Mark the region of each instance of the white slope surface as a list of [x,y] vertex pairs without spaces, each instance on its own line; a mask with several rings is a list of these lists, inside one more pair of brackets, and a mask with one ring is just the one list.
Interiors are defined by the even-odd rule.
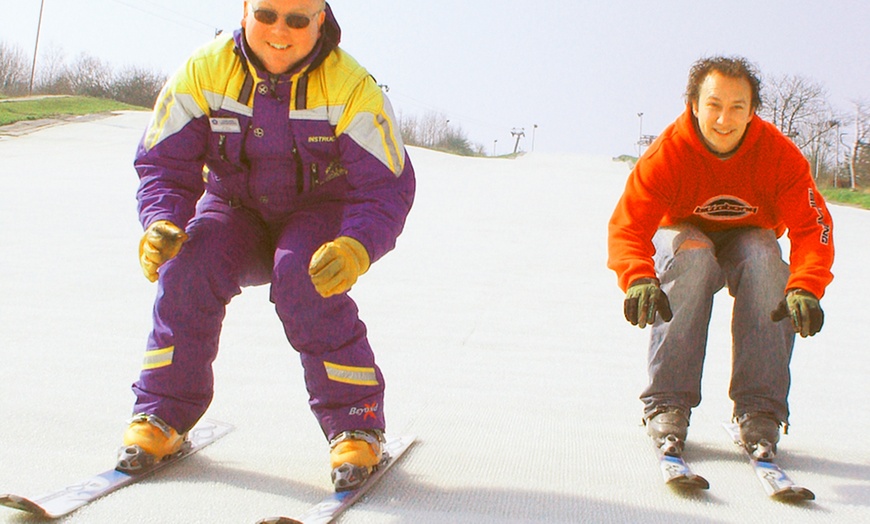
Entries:
[[[867,276],[869,213],[832,205],[837,246],[836,279],[822,303],[828,317],[821,335],[797,342],[793,361],[792,432],[781,440],[781,465],[818,495],[815,503],[793,506],[770,501],[720,425],[731,415],[727,392],[730,356],[729,296],[718,294],[711,329],[702,405],[694,412],[686,457],[713,485],[709,493],[686,497],[663,487],[656,462],[639,422],[647,335],[622,319],[622,295],[605,263],[606,224],[629,169],[611,159],[528,155],[515,160],[462,158],[411,148],[418,179],[417,200],[397,249],[371,268],[353,290],[387,381],[386,411],[390,433],[415,433],[419,441],[371,493],[341,519],[347,523],[706,522],[870,522],[870,415],[870,352],[867,344],[869,281]],[[17,136],[0,137],[0,492],[35,496],[109,468],[133,400],[129,387],[138,375],[155,287],[141,276],[136,255],[141,229],[137,221],[132,157],[149,115],[123,113],[104,119],[68,123]],[[298,355],[288,346],[264,287],[248,289],[229,306],[216,366],[217,395],[207,416],[236,424],[236,431],[189,460],[138,485],[121,490],[63,519],[69,523],[252,523],[263,516],[298,514],[329,491],[327,446],[308,408]],[[0,522],[33,522],[15,510],[0,507]]]

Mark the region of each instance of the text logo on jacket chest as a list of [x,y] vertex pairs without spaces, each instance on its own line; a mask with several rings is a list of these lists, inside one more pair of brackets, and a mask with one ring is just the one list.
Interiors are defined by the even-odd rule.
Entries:
[[758,207],[752,205],[737,197],[729,195],[720,195],[707,200],[703,205],[695,207],[694,214],[706,219],[716,221],[720,221],[737,220],[745,218],[758,212]]

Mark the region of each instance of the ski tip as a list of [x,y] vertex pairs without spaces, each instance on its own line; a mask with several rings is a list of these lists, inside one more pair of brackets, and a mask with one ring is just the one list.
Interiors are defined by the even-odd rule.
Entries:
[[27,512],[40,517],[47,518],[52,518],[53,516],[46,512],[44,508],[27,498],[12,494],[4,494],[0,496],[0,505],[14,509]]
[[815,500],[815,494],[808,489],[800,486],[790,486],[772,494],[771,497],[782,502],[792,502],[790,503],[809,501]]
[[710,486],[709,482],[704,478],[698,475],[692,474],[670,479],[667,483],[669,485],[682,490],[707,490]]
[[272,517],[259,520],[256,524],[303,524],[301,521],[294,519],[286,517]]
[[699,489],[706,490],[710,488],[709,482],[703,477],[696,475],[692,476],[692,482],[698,490]]

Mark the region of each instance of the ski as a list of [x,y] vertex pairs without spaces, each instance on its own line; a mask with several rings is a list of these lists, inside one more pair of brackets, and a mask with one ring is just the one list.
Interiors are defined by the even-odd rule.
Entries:
[[[665,484],[680,489],[688,490],[701,489],[709,489],[709,482],[703,477],[694,473],[686,462],[681,456],[674,454],[669,454],[664,451],[665,446],[655,448],[658,458],[659,464]],[[672,446],[667,449],[677,449]]]
[[683,458],[661,454],[659,457],[659,463],[665,484],[682,489],[709,489],[709,482],[703,477],[694,473]]
[[55,519],[68,514],[97,499],[123,487],[137,482],[157,471],[188,457],[224,436],[234,429],[232,425],[212,420],[203,420],[189,432],[187,441],[179,453],[156,464],[148,469],[134,475],[111,469],[82,481],[37,497],[29,498],[13,494],[0,495],[0,505],[28,512],[44,518]]
[[790,478],[784,470],[772,461],[766,461],[758,460],[751,456],[740,440],[739,425],[732,423],[724,423],[723,425],[735,444],[739,446],[745,457],[749,460],[767,495],[776,500],[789,502],[814,500],[815,496],[813,492],[806,488],[798,485]]
[[402,455],[414,442],[415,436],[402,436],[387,439],[381,464],[360,487],[354,490],[332,493],[300,515],[294,518],[284,517],[272,517],[259,520],[256,524],[326,524],[331,522],[368,492],[372,487]]

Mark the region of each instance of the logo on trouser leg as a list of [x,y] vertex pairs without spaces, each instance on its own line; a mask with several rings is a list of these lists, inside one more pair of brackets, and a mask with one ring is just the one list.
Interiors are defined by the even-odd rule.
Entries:
[[349,416],[357,416],[362,415],[364,420],[371,418],[372,419],[376,419],[376,413],[378,409],[378,404],[377,402],[369,404],[364,404],[364,408],[355,407],[351,407],[348,413]]

